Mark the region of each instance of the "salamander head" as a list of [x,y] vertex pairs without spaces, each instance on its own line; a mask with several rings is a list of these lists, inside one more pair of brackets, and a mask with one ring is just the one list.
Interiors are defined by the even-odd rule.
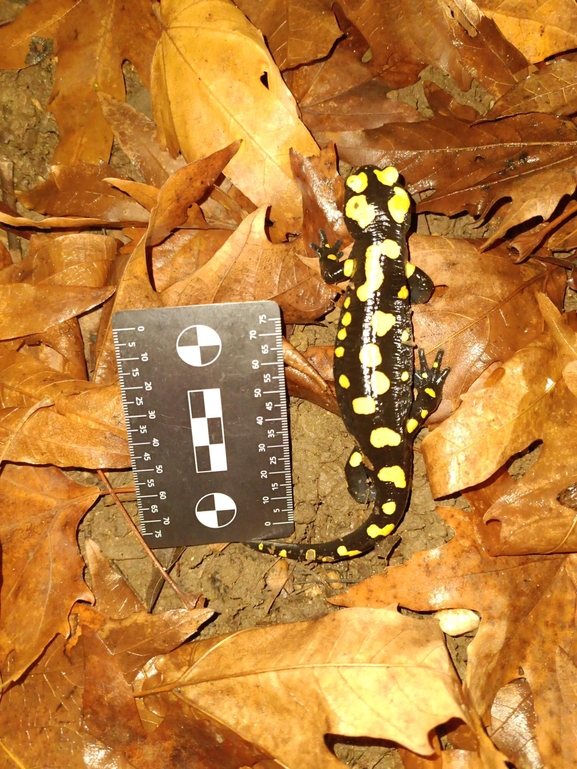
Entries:
[[372,164],[356,168],[348,177],[345,183],[345,220],[351,236],[356,240],[367,236],[378,239],[390,238],[397,241],[407,232],[411,221],[410,198],[399,180],[399,175],[396,169],[390,166],[382,170]]

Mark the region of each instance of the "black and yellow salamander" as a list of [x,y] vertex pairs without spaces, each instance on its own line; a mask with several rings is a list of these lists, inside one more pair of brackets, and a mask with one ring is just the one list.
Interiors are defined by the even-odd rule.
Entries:
[[334,284],[349,278],[337,331],[334,355],[334,372],[337,398],[345,426],[357,443],[345,465],[349,492],[358,501],[374,500],[374,508],[367,520],[353,532],[326,543],[308,545],[266,541],[253,541],[246,544],[255,549],[275,555],[299,560],[328,562],[358,556],[372,549],[378,540],[391,534],[405,513],[409,498],[412,479],[414,438],[427,416],[438,407],[449,368],[441,369],[442,350],[429,368],[422,348],[418,350],[420,368],[414,371],[411,304],[428,301],[433,289],[432,281],[423,271],[409,263],[406,238],[411,218],[409,195],[400,184],[398,171],[393,166],[382,169],[369,165],[358,168],[347,178],[344,211],[346,225],[355,242],[349,257],[342,262],[339,242],[331,249],[321,231],[321,246],[313,246],[319,255],[322,275],[326,283]]

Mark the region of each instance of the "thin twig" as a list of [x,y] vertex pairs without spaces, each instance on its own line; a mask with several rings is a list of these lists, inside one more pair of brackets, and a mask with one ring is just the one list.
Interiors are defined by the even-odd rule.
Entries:
[[126,510],[123,504],[118,497],[115,490],[102,470],[98,470],[97,473],[99,478],[106,487],[108,491],[121,511],[124,517],[157,571],[161,574],[162,578],[169,584],[187,609],[192,610],[197,608],[196,601],[192,601],[188,595],[183,591],[165,570],[144,539],[140,531]]

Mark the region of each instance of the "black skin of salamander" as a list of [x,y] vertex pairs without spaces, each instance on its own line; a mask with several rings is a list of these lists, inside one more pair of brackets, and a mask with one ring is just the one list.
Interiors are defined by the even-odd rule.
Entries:
[[[441,399],[443,384],[450,369],[441,367],[443,351],[439,351],[432,366],[428,366],[423,349],[418,349],[419,369],[414,371],[411,311],[411,304],[427,302],[434,287],[429,277],[418,268],[408,267],[411,277],[407,277],[408,254],[406,241],[411,215],[409,206],[402,221],[398,223],[390,214],[388,202],[396,194],[407,197],[404,191],[395,193],[401,186],[399,182],[385,184],[378,180],[376,166],[364,166],[355,170],[346,181],[365,173],[369,184],[361,192],[377,214],[371,222],[355,219],[346,214],[355,212],[346,204],[359,193],[346,185],[345,221],[355,243],[348,259],[340,262],[339,241],[331,248],[321,230],[321,246],[312,245],[319,255],[321,270],[325,282],[332,284],[345,280],[348,272],[350,277],[339,322],[335,352],[340,346],[343,352],[335,355],[334,368],[337,398],[345,426],[357,443],[350,457],[362,455],[362,461],[354,467],[350,459],[345,467],[349,492],[359,502],[374,501],[373,512],[356,530],[326,543],[301,544],[266,541],[253,541],[244,543],[256,550],[297,560],[329,562],[350,558],[370,551],[379,540],[393,532],[408,507],[412,479],[414,439],[427,416],[436,409]],[[388,238],[400,248],[399,256],[393,259],[381,254],[378,258],[384,277],[381,286],[364,301],[356,292],[366,281],[366,253],[369,246],[381,243]],[[374,429],[385,426],[402,437],[398,445],[373,446],[371,440]],[[365,367],[359,357],[361,347],[367,343],[378,346],[382,363],[372,368]],[[394,316],[394,324],[386,334],[377,335],[371,321],[376,310]],[[372,414],[357,413],[353,407],[353,399],[372,394],[376,406]],[[370,377],[376,371],[382,371],[390,381],[389,389],[377,397]],[[380,468],[401,468],[405,485],[378,478]],[[346,336],[340,342],[338,332],[344,328]],[[351,276],[351,258],[354,269]],[[406,429],[410,419],[411,430]]]

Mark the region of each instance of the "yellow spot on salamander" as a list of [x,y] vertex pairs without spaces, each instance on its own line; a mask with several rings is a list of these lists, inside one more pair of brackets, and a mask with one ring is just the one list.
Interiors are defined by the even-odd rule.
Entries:
[[361,229],[366,229],[374,220],[376,216],[376,210],[374,206],[368,202],[365,195],[355,195],[348,200],[345,207],[345,215],[357,223]]
[[343,347],[341,346],[337,346],[334,351],[334,355],[339,358],[343,357],[345,351]]
[[337,256],[334,254],[330,253],[328,254],[327,254],[326,258],[333,261],[337,261]]
[[362,346],[359,352],[359,359],[362,365],[369,368],[374,368],[382,363],[382,356],[378,345],[371,343]]
[[316,550],[312,548],[309,548],[305,553],[305,560],[310,561],[314,561],[316,558]]
[[427,388],[423,391],[432,398],[436,398],[436,392],[431,388]]
[[385,446],[398,446],[401,442],[401,435],[395,431],[385,427],[379,427],[371,431],[370,440],[371,445],[377,448],[381,448]]
[[379,182],[387,186],[391,186],[397,182],[399,175],[397,169],[392,166],[389,166],[382,170],[374,170],[374,173]]
[[391,239],[385,239],[381,245],[382,253],[387,257],[391,259],[396,259],[400,256],[401,252],[401,247],[399,243]]
[[407,278],[411,278],[414,273],[416,269],[414,265],[410,263],[406,263],[405,268],[405,274]]
[[409,295],[409,291],[407,286],[402,286],[397,295],[399,299],[403,300],[407,299]]
[[403,222],[409,209],[410,201],[408,194],[402,187],[394,187],[394,196],[388,200],[388,208],[391,215],[395,222],[399,223]]
[[384,537],[389,535],[395,528],[394,524],[388,524],[381,528],[375,524],[371,524],[366,530],[369,537],[375,539],[378,537]]
[[420,415],[422,419],[424,419],[428,416],[429,412],[428,410],[424,409],[423,408],[420,412]]
[[406,425],[406,429],[408,433],[412,433],[413,432],[417,429],[418,425],[418,421],[414,418],[410,418],[407,422]]
[[350,189],[357,193],[363,192],[366,188],[368,184],[368,178],[365,172],[361,172],[360,174],[350,174],[346,181],[346,186]]
[[355,267],[355,259],[346,259],[343,264],[343,274],[347,277],[351,277],[354,271]]
[[346,375],[342,374],[339,377],[339,383],[342,388],[347,389],[350,387],[350,381],[349,379]]
[[359,467],[362,462],[362,454],[357,451],[353,451],[349,459],[349,465],[353,467]]
[[346,556],[353,557],[361,554],[361,550],[353,550],[349,551],[345,545],[342,545],[337,548],[337,554],[342,557]]
[[390,502],[386,502],[381,505],[382,512],[386,515],[393,515],[396,511],[396,503],[393,501],[388,501]]
[[428,377],[428,375],[426,371],[422,371],[421,370],[420,375],[422,379],[427,379]]
[[347,331],[345,328],[341,328],[337,333],[337,338],[342,341],[343,340],[345,339],[347,335]]
[[384,280],[384,273],[380,262],[381,248],[379,244],[372,244],[366,249],[365,256],[365,273],[366,279],[364,283],[357,288],[357,295],[360,301],[364,302],[380,288]]
[[263,551],[264,547],[264,542],[263,544],[262,542],[258,544],[258,547],[259,551]]
[[409,381],[410,377],[410,375],[408,371],[403,371],[401,374],[400,379],[401,377],[401,381],[405,382]]
[[344,301],[343,305],[346,310],[350,305],[351,301],[351,300],[350,296],[348,296]]
[[350,312],[345,312],[342,317],[340,323],[344,326],[349,326],[352,320],[352,316]]
[[406,329],[402,331],[401,336],[400,338],[402,343],[406,343],[405,344],[410,342],[411,338],[409,331]]
[[384,467],[379,470],[378,475],[379,480],[386,482],[391,482],[398,488],[406,488],[407,483],[404,470],[400,466],[396,465],[394,466]]
[[376,371],[371,374],[370,381],[371,388],[375,394],[379,396],[385,394],[389,390],[390,386],[390,380],[387,375],[380,371]]
[[436,360],[433,364],[433,368],[438,368],[439,366],[439,364]]
[[361,415],[369,415],[375,413],[376,409],[376,402],[372,397],[368,396],[364,396],[353,399],[352,404],[353,411],[357,414]]
[[278,552],[278,556],[283,558],[287,558],[287,551],[284,549],[283,549]]
[[385,336],[395,324],[396,319],[393,313],[386,313],[378,309],[371,318],[370,324],[378,337]]

